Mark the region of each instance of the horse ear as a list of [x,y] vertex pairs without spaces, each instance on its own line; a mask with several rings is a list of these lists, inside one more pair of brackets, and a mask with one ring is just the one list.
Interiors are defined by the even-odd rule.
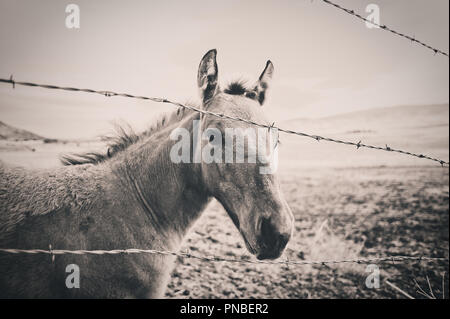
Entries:
[[215,95],[218,88],[218,69],[216,59],[217,51],[216,49],[212,49],[205,54],[202,59],[199,66],[197,80],[198,86],[200,90],[200,95],[202,99],[203,104],[206,104]]
[[266,66],[259,78],[255,86],[254,90],[256,94],[256,98],[262,106],[265,100],[266,91],[268,88],[272,78],[274,70],[274,66],[270,60],[268,60],[266,64]]

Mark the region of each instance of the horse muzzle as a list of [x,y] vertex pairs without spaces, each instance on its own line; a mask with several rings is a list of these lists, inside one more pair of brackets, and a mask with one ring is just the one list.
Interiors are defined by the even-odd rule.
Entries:
[[260,247],[259,251],[256,255],[257,260],[270,259],[275,259],[281,256],[291,236],[291,231],[284,231],[275,225],[270,218],[263,218],[261,222],[261,226],[260,233],[257,239],[258,245]]

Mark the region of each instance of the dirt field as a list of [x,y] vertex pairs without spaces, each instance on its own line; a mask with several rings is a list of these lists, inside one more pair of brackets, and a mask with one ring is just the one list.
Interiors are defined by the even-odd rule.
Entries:
[[[389,255],[432,256],[449,256],[449,203],[448,170],[440,167],[407,167],[381,168],[328,169],[325,175],[322,169],[305,170],[293,175],[282,175],[282,186],[296,219],[296,231],[282,259],[328,260]],[[442,277],[445,273],[445,297],[448,298],[448,265],[431,262],[397,263],[379,264],[381,275],[380,289],[368,289],[365,284],[367,273],[365,264],[345,264],[341,266],[305,266],[265,265],[225,263],[206,263],[192,259],[178,259],[166,296],[180,298],[405,298],[385,283],[386,279],[416,298],[424,298],[416,291],[414,279],[428,293],[427,275],[436,298],[442,297]],[[187,238],[182,250],[201,255],[216,255],[237,258],[243,255],[248,255],[237,232],[221,206],[217,202],[212,204]]]

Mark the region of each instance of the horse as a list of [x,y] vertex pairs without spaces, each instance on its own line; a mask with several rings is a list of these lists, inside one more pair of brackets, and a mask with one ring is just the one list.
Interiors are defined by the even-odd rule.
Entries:
[[[0,248],[31,249],[55,249],[78,250],[104,250],[142,248],[165,251],[178,251],[183,239],[213,197],[222,205],[238,230],[249,252],[259,259],[277,259],[282,253],[293,233],[293,215],[282,193],[276,174],[261,174],[259,168],[264,164],[259,159],[254,163],[188,162],[174,163],[170,158],[171,149],[177,141],[169,137],[175,128],[185,128],[193,139],[193,122],[200,121],[202,127],[215,127],[223,133],[228,128],[250,128],[252,124],[214,116],[179,107],[139,135],[122,128],[116,138],[110,141],[107,153],[97,152],[64,156],[60,167],[43,170],[31,170],[0,165]],[[47,254],[16,254],[0,253],[0,297],[7,298],[162,298],[175,262],[175,256],[158,254],[82,255],[64,254],[51,257]],[[270,60],[254,85],[249,86],[237,81],[222,90],[218,83],[217,51],[213,48],[204,55],[199,65],[197,79],[202,109],[269,125],[262,111],[262,107],[274,68]],[[66,283],[68,265],[78,265],[80,278],[79,287],[69,289]],[[200,147],[210,142],[201,138]],[[190,158],[196,155],[191,146]]]

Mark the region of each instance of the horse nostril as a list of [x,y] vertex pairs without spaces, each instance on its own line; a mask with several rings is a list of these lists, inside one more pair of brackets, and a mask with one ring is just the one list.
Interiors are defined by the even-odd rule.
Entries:
[[276,235],[275,230],[271,222],[270,218],[262,218],[261,225],[261,235],[262,239],[265,244],[269,244],[274,239],[275,235]]
[[276,250],[283,249],[288,242],[290,238],[290,234],[284,232],[280,233],[276,226],[272,222],[271,218],[262,218],[261,223],[261,234],[260,232],[261,239],[261,243],[265,248],[270,249]]
[[279,257],[284,249],[290,238],[290,234],[279,228],[276,223],[274,223],[272,218],[268,218],[261,218],[260,223],[260,233],[258,237],[258,242],[260,250],[257,256],[258,259],[274,259]]

